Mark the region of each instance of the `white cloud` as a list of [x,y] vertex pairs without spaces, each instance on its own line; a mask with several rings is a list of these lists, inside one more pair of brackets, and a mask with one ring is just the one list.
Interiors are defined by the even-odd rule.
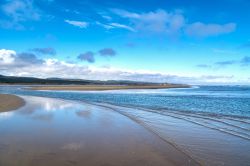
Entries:
[[235,31],[236,27],[236,24],[234,23],[222,24],[224,25],[216,24],[205,24],[200,22],[196,22],[196,23],[191,24],[187,26],[186,31],[187,35],[192,36],[200,37],[215,36],[223,34],[231,33],[231,32]]
[[14,59],[15,59],[14,57],[16,54],[16,52],[12,50],[0,49],[0,64],[3,64],[1,65],[5,64],[9,64],[13,63]]
[[69,20],[65,20],[65,22],[74,26],[81,28],[87,28],[87,26],[90,25],[86,22],[80,21]]

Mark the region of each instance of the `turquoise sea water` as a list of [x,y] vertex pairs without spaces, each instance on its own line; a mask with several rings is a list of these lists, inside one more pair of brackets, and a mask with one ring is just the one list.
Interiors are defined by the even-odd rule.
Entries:
[[25,90],[18,86],[2,86],[0,89],[0,93],[8,93],[25,95],[42,96],[60,98],[64,99],[79,100],[87,101],[92,102],[99,102],[125,106],[146,108],[163,111],[169,110],[176,111],[196,113],[201,113],[213,115],[221,115],[236,116],[250,118],[250,86],[204,86],[182,89],[169,89],[147,90],[116,90],[112,91],[92,92],[80,92],[58,91],[37,91]]

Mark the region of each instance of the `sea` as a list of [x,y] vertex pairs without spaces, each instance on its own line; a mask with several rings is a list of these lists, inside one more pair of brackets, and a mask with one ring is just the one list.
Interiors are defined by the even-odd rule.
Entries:
[[121,90],[99,91],[37,91],[30,90],[22,86],[0,86],[0,93],[7,93],[21,95],[26,95],[48,97],[93,102],[114,104],[115,105],[145,108],[164,112],[167,111],[171,111],[193,113],[198,113],[211,115],[218,116],[233,116],[245,118],[250,118],[250,86],[194,86],[191,88],[158,89],[134,90]]

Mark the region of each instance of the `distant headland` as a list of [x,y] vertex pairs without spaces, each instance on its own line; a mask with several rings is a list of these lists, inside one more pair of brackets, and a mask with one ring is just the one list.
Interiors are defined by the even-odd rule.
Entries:
[[86,91],[91,90],[111,90],[132,89],[153,89],[174,88],[187,88],[191,86],[184,84],[182,84],[162,83],[146,82],[137,81],[123,80],[109,80],[105,81],[99,80],[93,80],[75,79],[53,78],[49,78],[43,79],[45,78],[26,77],[6,76],[0,75],[0,84],[17,85],[28,85],[30,86],[32,90],[82,90]]

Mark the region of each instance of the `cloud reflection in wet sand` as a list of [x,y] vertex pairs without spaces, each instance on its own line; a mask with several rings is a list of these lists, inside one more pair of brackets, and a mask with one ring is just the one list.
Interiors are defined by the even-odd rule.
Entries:
[[64,150],[77,151],[84,147],[84,144],[81,142],[72,142],[74,143],[69,143],[63,146],[62,149]]
[[47,121],[52,121],[54,116],[53,113],[48,113],[50,114],[44,114],[36,115],[32,116],[32,119],[36,120]]
[[91,116],[91,111],[87,110],[82,110],[84,111],[78,111],[77,110],[76,115],[82,118],[90,118]]
[[9,118],[14,114],[11,112],[3,112],[1,113],[0,114],[0,120],[3,119]]
[[59,104],[56,102],[51,102],[51,99],[43,98],[39,98],[39,101],[37,98],[33,97],[29,97],[29,104],[25,106],[17,111],[13,112],[14,113],[20,114],[28,117],[34,120],[47,121],[47,122],[52,121],[54,117],[54,113],[53,112],[57,111],[61,111],[68,112],[66,111],[76,110],[71,108],[74,108],[75,104],[73,103],[66,102],[62,100],[58,100]]

